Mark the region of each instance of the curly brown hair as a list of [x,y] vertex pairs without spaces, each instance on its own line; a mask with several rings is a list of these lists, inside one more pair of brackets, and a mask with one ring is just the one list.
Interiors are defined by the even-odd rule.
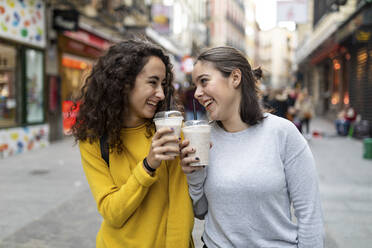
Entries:
[[[80,92],[80,94],[75,100],[75,107],[79,106],[79,111],[77,115],[76,122],[71,129],[76,141],[83,141],[87,140],[91,143],[105,135],[107,138],[110,150],[116,150],[119,154],[123,151],[121,135],[120,134],[129,109],[129,94],[134,87],[136,78],[146,64],[149,60],[150,56],[156,56],[162,60],[166,68],[166,84],[164,88],[165,99],[159,103],[157,111],[165,110],[167,108],[174,91],[172,83],[173,79],[172,65],[168,56],[164,53],[162,49],[148,41],[142,40],[127,40],[116,44],[110,47],[106,54],[99,58],[85,82]],[[147,126],[147,133],[148,137],[152,137],[153,123],[150,119]]]

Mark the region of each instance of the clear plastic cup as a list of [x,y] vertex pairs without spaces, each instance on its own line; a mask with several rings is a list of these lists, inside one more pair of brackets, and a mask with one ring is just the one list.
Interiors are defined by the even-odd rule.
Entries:
[[[182,113],[178,111],[172,110],[170,111],[164,111],[156,113],[153,120],[156,126],[156,130],[158,130],[164,127],[166,127],[173,128],[174,132],[165,134],[165,136],[167,135],[172,136],[170,135],[175,135],[178,137],[180,137],[183,118]],[[170,143],[165,144],[171,146],[178,148],[179,148],[179,144],[175,142],[168,142]],[[167,152],[166,155],[171,155],[175,156],[179,155],[179,154],[172,152]]]
[[189,120],[184,123],[184,127],[182,129],[183,134],[185,139],[189,140],[191,147],[195,149],[195,153],[194,156],[199,158],[198,162],[191,163],[190,166],[207,166],[209,162],[210,138],[211,127],[206,120]]

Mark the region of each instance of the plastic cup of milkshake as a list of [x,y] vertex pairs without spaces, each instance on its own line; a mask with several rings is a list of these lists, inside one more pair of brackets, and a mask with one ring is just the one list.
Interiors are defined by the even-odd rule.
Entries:
[[[175,135],[180,138],[182,124],[183,120],[183,117],[181,112],[173,110],[169,111],[164,111],[156,113],[153,120],[155,124],[156,128],[156,130],[159,130],[164,127],[168,127],[173,129],[175,131],[170,133],[164,134],[164,136],[170,136]],[[169,142],[165,145],[175,147],[179,150],[179,144],[176,142]],[[176,156],[180,154],[172,152],[168,152],[164,155],[169,155]]]
[[184,123],[184,127],[182,129],[183,134],[185,139],[189,140],[191,147],[195,149],[195,157],[199,158],[199,162],[190,163],[190,166],[207,166],[209,162],[210,138],[211,127],[206,120],[189,120]]

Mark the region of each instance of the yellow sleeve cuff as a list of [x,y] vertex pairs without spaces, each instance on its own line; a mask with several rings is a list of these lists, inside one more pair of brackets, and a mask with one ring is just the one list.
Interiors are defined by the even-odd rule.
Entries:
[[133,172],[134,175],[138,182],[145,187],[148,187],[152,185],[158,178],[158,177],[155,171],[154,176],[150,176],[143,167],[142,161],[140,162],[139,162]]

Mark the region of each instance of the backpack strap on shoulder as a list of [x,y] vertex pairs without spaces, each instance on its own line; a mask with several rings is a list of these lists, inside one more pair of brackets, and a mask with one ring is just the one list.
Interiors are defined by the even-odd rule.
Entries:
[[108,167],[110,167],[109,160],[109,147],[107,141],[107,136],[105,133],[100,139],[100,144],[101,156],[104,160],[106,163]]

